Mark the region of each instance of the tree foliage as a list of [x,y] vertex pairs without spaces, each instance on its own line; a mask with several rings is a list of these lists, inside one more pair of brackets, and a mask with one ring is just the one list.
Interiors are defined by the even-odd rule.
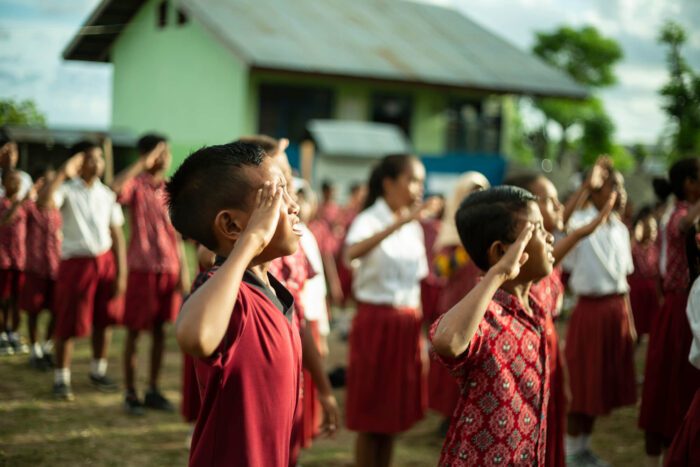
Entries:
[[672,157],[677,158],[694,155],[700,152],[700,75],[692,70],[682,55],[681,50],[687,38],[685,32],[681,26],[673,22],[668,22],[663,27],[657,40],[668,47],[667,61],[670,77],[668,82],[661,88],[660,93],[664,99],[663,107],[676,128],[672,137],[673,152]]
[[[564,72],[577,82],[594,89],[609,86],[617,82],[613,67],[623,56],[621,48],[615,40],[602,36],[594,27],[588,26],[577,29],[565,26],[551,32],[537,32],[533,52],[546,62]],[[559,126],[561,133],[556,159],[560,159],[569,146],[569,130],[575,125],[581,125],[584,133],[589,130],[592,134],[580,140],[583,145],[585,141],[603,146],[612,141],[614,127],[599,99],[594,97],[581,101],[551,98],[541,98],[536,101],[537,106],[545,116],[545,127],[541,131],[547,136],[546,124],[553,121]],[[603,137],[603,141],[595,143],[593,133],[599,137]],[[591,150],[592,145],[581,149],[585,152]]]
[[0,125],[21,125],[46,126],[46,118],[44,114],[39,111],[34,101],[30,100],[17,101],[10,99],[0,99]]

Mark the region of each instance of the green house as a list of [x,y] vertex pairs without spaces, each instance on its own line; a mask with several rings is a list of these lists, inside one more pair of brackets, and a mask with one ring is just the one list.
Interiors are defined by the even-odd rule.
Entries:
[[451,9],[403,0],[102,0],[64,51],[65,59],[113,63],[113,128],[138,133],[156,129],[170,136],[176,161],[201,145],[229,141],[241,135],[259,132],[290,139],[294,146],[307,137],[307,123],[315,118],[390,123],[402,128],[416,152],[422,155],[500,155],[504,136],[504,96],[521,95],[582,98],[587,92],[567,77]]

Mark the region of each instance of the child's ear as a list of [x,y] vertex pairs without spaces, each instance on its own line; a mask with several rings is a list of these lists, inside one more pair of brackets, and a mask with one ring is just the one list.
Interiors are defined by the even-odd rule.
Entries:
[[243,214],[241,211],[230,209],[219,211],[216,216],[214,222],[214,230],[222,237],[232,241],[236,241],[244,228],[243,219]]
[[489,265],[493,265],[497,263],[505,254],[507,247],[504,243],[499,240],[492,243],[488,249],[488,255]]

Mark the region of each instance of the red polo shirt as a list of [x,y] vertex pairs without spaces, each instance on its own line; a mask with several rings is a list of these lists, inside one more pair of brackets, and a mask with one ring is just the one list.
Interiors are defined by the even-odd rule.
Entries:
[[26,245],[27,252],[26,261],[26,271],[45,278],[55,279],[57,275],[60,259],[62,235],[61,231],[62,221],[60,210],[56,208],[41,208],[32,201],[25,204],[27,210]]
[[[214,354],[205,359],[195,359],[195,366],[202,402],[193,437],[189,462],[191,466],[256,466],[288,467],[291,434],[298,401],[301,364],[301,347],[298,325],[294,312],[291,294],[273,277],[269,276],[275,293],[266,288],[252,273],[246,271],[225,336]],[[212,276],[219,267],[215,266],[210,270],[201,274],[195,288]]]

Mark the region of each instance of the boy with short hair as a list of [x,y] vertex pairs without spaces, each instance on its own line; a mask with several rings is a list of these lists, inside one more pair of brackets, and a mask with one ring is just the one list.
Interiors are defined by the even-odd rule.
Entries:
[[[116,176],[112,186],[121,204],[128,207],[131,215],[131,236],[127,254],[128,274],[124,318],[124,324],[128,330],[124,351],[124,371],[126,391],[124,407],[128,414],[144,415],[144,407],[171,412],[174,408],[158,389],[158,380],[163,360],[165,340],[165,324],[174,321],[181,304],[183,290],[189,282],[184,252],[168,216],[165,200],[165,177],[171,161],[171,154],[165,137],[157,134],[146,134],[138,140],[139,159]],[[150,362],[149,388],[142,403],[137,394],[135,380],[137,361],[137,340],[141,331],[149,331],[152,335]]]
[[114,391],[118,387],[107,375],[107,359],[110,337],[109,327],[121,321],[123,310],[123,296],[126,285],[126,263],[122,226],[124,222],[122,211],[116,200],[116,195],[99,180],[104,168],[102,148],[91,142],[80,142],[71,151],[72,157],[59,169],[57,176],[40,192],[38,204],[46,207],[51,199],[60,208],[63,219],[63,241],[54,299],[54,310],[56,315],[55,336],[55,349],[56,363],[53,393],[57,399],[70,400],[74,398],[70,384],[70,365],[73,346],[73,338],[86,336],[92,332],[92,347],[93,359],[90,366],[90,382],[101,391]]
[[3,326],[0,330],[0,355],[8,355],[26,351],[26,346],[22,345],[18,332],[20,321],[19,305],[18,300],[24,281],[24,274],[26,259],[26,247],[25,243],[27,214],[25,198],[20,195],[21,179],[20,172],[13,169],[4,169],[1,178],[4,196],[0,197],[0,299],[1,315]]
[[434,351],[456,378],[461,390],[460,398],[442,450],[440,465],[462,466],[499,464],[508,465],[545,465],[546,415],[549,398],[549,367],[543,313],[536,301],[530,300],[529,289],[532,283],[550,274],[554,263],[552,235],[544,229],[542,217],[534,196],[522,189],[506,185],[472,193],[463,202],[456,215],[456,225],[461,240],[467,252],[477,266],[486,272],[482,280],[459,302],[432,325],[430,335]]
[[296,252],[299,240],[296,228],[298,207],[287,193],[283,172],[257,145],[241,142],[203,148],[189,156],[167,184],[171,221],[182,236],[199,242],[219,256],[207,279],[189,297],[183,305],[176,326],[176,337],[183,351],[194,356],[202,403],[192,440],[189,465],[239,465],[288,467],[291,435],[298,401],[301,365],[301,342],[291,294],[271,275],[264,272],[263,265],[273,259]]

